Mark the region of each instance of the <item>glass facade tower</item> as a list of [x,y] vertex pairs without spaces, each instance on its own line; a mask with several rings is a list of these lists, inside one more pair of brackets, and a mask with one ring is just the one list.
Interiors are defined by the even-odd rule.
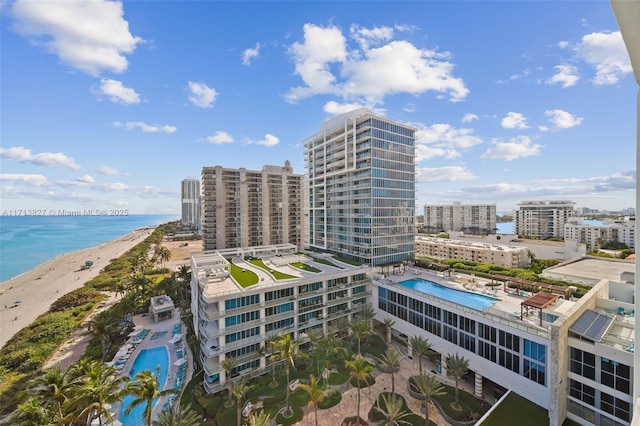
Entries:
[[309,247],[332,251],[344,258],[374,266],[406,261],[415,258],[415,128],[375,114],[367,109],[359,109],[336,117],[324,123],[319,132],[305,140],[305,152],[308,170],[309,200]]

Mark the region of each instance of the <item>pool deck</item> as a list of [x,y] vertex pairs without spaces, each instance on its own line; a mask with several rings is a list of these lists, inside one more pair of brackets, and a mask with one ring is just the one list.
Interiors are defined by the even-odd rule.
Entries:
[[[384,278],[394,284],[411,279],[424,279],[455,290],[478,294],[495,299],[496,303],[483,311],[504,318],[504,321],[516,323],[520,325],[542,330],[548,330],[548,324],[543,321],[541,327],[538,310],[533,309],[520,318],[521,303],[532,295],[528,293],[521,293],[516,289],[509,289],[505,292],[502,284],[490,287],[491,280],[470,275],[455,273],[448,277],[434,271],[412,268],[400,275],[392,274]],[[554,304],[558,306],[567,303],[574,303],[570,301],[559,300]]]
[[[154,322],[151,316],[146,314],[134,316],[133,322],[140,330],[145,329],[150,330],[147,335],[137,346],[126,361],[120,375],[129,376],[133,365],[137,356],[142,350],[157,347],[166,346],[169,357],[169,362],[166,382],[163,389],[169,389],[174,388],[178,367],[174,363],[178,361],[177,350],[172,340],[174,326],[181,324],[183,338],[182,339],[182,347],[188,361],[186,375],[180,393],[193,376],[193,356],[186,342],[185,325],[181,322],[179,309],[176,309],[174,317],[170,319],[158,322]],[[155,420],[162,410],[163,405],[167,401],[167,397],[163,397],[154,405],[152,418]],[[122,410],[121,404],[117,404],[113,407],[117,418]],[[161,333],[166,332],[163,336],[152,340],[151,337],[156,333]],[[176,394],[176,400],[179,400],[179,394]]]

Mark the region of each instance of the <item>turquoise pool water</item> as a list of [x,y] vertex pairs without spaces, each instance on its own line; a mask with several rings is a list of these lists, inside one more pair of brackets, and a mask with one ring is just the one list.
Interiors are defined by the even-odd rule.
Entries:
[[493,298],[473,293],[452,289],[445,287],[434,282],[418,278],[414,278],[408,280],[402,281],[397,284],[428,294],[481,311],[495,304],[497,300]]
[[[160,367],[158,379],[162,389],[164,389],[169,365],[169,355],[165,346],[162,346],[153,348],[142,350],[136,358],[130,374],[131,380],[134,380],[136,373],[146,370],[150,370],[155,373],[158,366]],[[126,409],[135,398],[132,396],[126,396],[123,400],[120,419],[124,426],[141,426],[145,425],[143,418],[143,414],[145,406],[144,403],[136,407],[127,415],[124,414]],[[157,400],[152,403],[155,405]]]

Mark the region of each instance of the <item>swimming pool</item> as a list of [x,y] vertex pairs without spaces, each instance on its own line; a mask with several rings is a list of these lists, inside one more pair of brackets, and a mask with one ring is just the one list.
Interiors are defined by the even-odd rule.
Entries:
[[[167,376],[169,361],[169,355],[166,346],[161,346],[153,348],[142,350],[135,359],[130,375],[131,379],[135,380],[135,374],[145,370],[151,370],[155,375],[158,365],[160,368],[158,379],[162,389],[164,389]],[[145,405],[144,403],[136,407],[127,415],[124,414],[126,409],[135,398],[134,396],[126,396],[123,400],[121,411],[120,420],[124,426],[131,426],[144,425],[143,414]],[[152,403],[155,405],[157,400]]]
[[497,301],[496,299],[478,294],[467,292],[449,288],[430,281],[418,278],[415,278],[403,281],[398,283],[399,285],[419,291],[446,300],[456,303],[481,311],[495,304]]

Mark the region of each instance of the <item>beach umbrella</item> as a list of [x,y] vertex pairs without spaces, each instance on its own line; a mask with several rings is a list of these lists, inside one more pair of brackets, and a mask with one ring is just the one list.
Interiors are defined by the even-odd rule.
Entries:
[[188,362],[187,361],[185,358],[181,358],[174,362],[175,367],[176,366],[180,366]]

